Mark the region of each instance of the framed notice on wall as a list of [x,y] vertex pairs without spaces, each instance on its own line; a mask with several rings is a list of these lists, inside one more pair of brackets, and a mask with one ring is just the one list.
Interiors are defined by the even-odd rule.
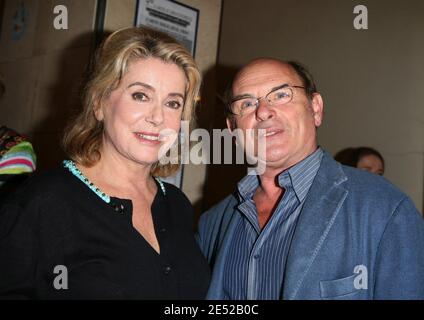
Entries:
[[144,25],[166,33],[174,37],[178,41],[185,46],[192,55],[195,55],[197,31],[199,15],[199,10],[180,3],[175,1],[165,0],[138,0],[136,13],[135,24],[137,26]]

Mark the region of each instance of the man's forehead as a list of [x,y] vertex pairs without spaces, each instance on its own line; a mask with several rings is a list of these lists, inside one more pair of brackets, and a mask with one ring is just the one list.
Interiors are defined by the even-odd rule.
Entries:
[[247,89],[253,87],[269,84],[279,84],[288,83],[293,85],[299,82],[299,77],[290,65],[281,61],[269,59],[259,59],[261,60],[256,60],[243,67],[237,74],[233,82],[233,91],[237,91]]

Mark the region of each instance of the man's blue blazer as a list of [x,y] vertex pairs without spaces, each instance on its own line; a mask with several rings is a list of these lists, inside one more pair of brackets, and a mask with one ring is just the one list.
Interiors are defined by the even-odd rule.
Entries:
[[[281,299],[424,299],[424,220],[408,197],[382,177],[360,170],[340,165],[325,151],[320,168],[314,180],[299,218],[288,255],[281,292]],[[228,250],[234,234],[234,228],[241,216],[237,208],[239,202],[237,195],[230,195],[200,217],[197,239],[202,251],[207,258],[213,270],[211,283],[208,295],[208,299],[224,299],[223,273],[226,262],[229,257]]]

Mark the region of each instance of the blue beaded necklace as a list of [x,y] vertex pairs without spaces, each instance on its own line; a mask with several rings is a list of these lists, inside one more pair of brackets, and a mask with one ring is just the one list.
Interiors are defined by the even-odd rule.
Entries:
[[[85,184],[94,192],[104,201],[107,203],[110,203],[110,197],[106,194],[103,192],[87,178],[85,177],[72,160],[64,160],[63,162],[63,166],[67,168],[73,175],[79,179]],[[165,187],[163,183],[159,178],[155,177],[154,177],[160,186],[161,190],[164,195],[166,195],[166,191]]]

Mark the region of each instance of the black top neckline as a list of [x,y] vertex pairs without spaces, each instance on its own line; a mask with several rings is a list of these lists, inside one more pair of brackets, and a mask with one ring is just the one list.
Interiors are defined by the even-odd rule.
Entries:
[[[110,203],[114,202],[131,202],[131,206],[132,204],[131,199],[120,198],[115,196],[111,196],[103,191],[96,185],[87,178],[77,166],[77,164],[72,160],[64,161],[63,168],[72,176],[76,179],[83,183],[89,190],[98,196],[104,203],[109,203],[103,199],[101,195],[108,197],[110,199]],[[166,189],[164,183],[157,178],[158,177],[153,177],[158,189],[153,200],[152,205],[157,200],[163,200],[166,196]],[[70,168],[65,165],[65,162],[68,162],[77,169],[77,173],[73,172]]]

